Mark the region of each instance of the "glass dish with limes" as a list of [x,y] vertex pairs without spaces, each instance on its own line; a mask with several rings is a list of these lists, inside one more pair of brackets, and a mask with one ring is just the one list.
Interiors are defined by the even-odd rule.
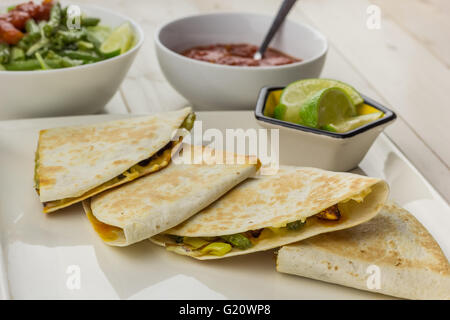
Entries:
[[304,79],[292,83],[285,87],[266,87],[261,90],[257,103],[255,115],[261,125],[268,128],[275,128],[280,130],[279,138],[280,161],[285,163],[284,159],[293,157],[283,157],[284,153],[297,154],[296,161],[290,161],[292,165],[311,166],[337,171],[346,171],[355,168],[362,159],[380,132],[396,118],[395,113],[369,98],[362,95],[351,86],[338,80],[328,79]]

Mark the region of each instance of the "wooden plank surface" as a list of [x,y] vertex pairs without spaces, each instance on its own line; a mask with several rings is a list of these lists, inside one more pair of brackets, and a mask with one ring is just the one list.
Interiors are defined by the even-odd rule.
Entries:
[[[450,111],[448,104],[450,100],[449,40],[450,3],[446,0],[375,0],[371,2],[364,0],[303,0],[298,2],[289,18],[295,21],[303,21],[312,25],[324,33],[330,41],[330,50],[322,76],[340,79],[350,83],[362,92],[374,98],[397,112],[399,119],[385,131],[390,138],[445,198],[450,201],[450,132],[447,128]],[[277,0],[182,0],[135,0],[131,1],[111,0],[80,0],[81,3],[93,3],[117,10],[137,20],[145,31],[146,41],[120,91],[126,106],[131,112],[138,113],[175,109],[186,105],[187,101],[172,89],[164,78],[159,68],[154,51],[153,36],[158,25],[181,16],[199,13],[222,11],[239,11],[272,14],[277,10],[281,1]],[[372,4],[377,4],[381,10],[381,28],[376,30],[366,28],[367,8]]]
[[122,97],[122,95],[120,91],[118,91],[111,100],[105,107],[102,113],[117,114],[125,114],[130,113]]

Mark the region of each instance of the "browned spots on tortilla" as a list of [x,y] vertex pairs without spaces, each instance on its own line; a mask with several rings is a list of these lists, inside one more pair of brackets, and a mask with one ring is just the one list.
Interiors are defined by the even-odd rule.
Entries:
[[[360,187],[362,188],[370,185],[367,179],[355,175],[327,172],[311,168],[281,167],[276,175],[247,180],[227,193],[221,200],[210,206],[189,220],[187,224],[176,229],[182,234],[191,236],[200,236],[204,234],[211,234],[222,227],[227,227],[225,231],[238,232],[272,226],[281,226],[286,223],[307,217],[345,199],[348,195],[348,185],[357,179],[366,183]],[[333,222],[323,221],[319,227],[326,226],[335,227],[343,221]],[[201,225],[196,235],[190,233],[186,230],[196,224]],[[349,220],[348,215],[341,220]],[[249,219],[249,214],[256,219]]]
[[200,229],[200,225],[195,225],[191,228],[189,228],[189,232],[193,232],[192,233],[196,232]]
[[450,275],[450,265],[436,242],[421,224],[411,215],[403,209],[388,207],[387,213],[383,212],[371,220],[355,227],[348,229],[320,235],[306,240],[306,242],[334,254],[355,260],[361,260],[366,262],[381,265],[386,265],[398,268],[418,268],[427,269],[445,275]]
[[[116,144],[125,141],[129,141],[137,143],[145,139],[151,139],[156,138],[159,127],[158,122],[162,119],[153,118],[145,121],[137,121],[130,124],[125,121],[114,121],[108,124],[69,127],[63,128],[57,128],[41,131],[40,136],[40,150],[53,150],[63,145],[70,145],[75,146],[83,145],[87,146],[82,150],[78,150],[87,154],[91,152],[96,152],[95,146],[103,143]],[[74,148],[70,152],[77,152]]]
[[50,186],[54,184],[55,183],[55,179],[51,178],[44,178],[40,177],[39,181],[40,187],[46,186]]
[[314,183],[322,185],[335,185],[340,183],[341,179],[340,179],[336,176],[319,176],[313,180],[313,184]]
[[130,163],[130,161],[128,160],[116,160],[111,164],[118,166],[118,165]]
[[288,193],[293,190],[297,190],[302,189],[304,185],[302,181],[296,176],[291,175],[287,174],[284,174],[273,180],[268,180],[267,182],[261,183],[260,187],[262,190],[267,189],[273,190],[274,194],[280,195]]
[[42,166],[40,167],[39,168],[39,182],[41,186],[46,186],[53,185],[56,181],[54,177],[57,173],[62,172],[67,170],[65,167],[61,166]]
[[66,170],[67,169],[62,166],[48,166],[44,167],[40,167],[40,171],[41,175],[43,173],[49,174]]
[[[146,217],[153,214],[158,215],[162,213],[162,208],[168,207],[177,210],[183,206],[179,203],[184,199],[189,199],[192,197],[197,200],[199,192],[203,190],[210,192],[208,188],[218,188],[227,177],[234,179],[234,175],[237,169],[242,173],[242,168],[233,166],[224,166],[223,169],[205,164],[198,165],[182,164],[178,165],[173,163],[164,170],[136,180],[127,184],[121,188],[108,191],[98,196],[93,199],[91,205],[96,216],[102,216],[107,215],[112,219],[116,219],[121,221],[132,220]],[[188,206],[193,206],[192,201],[182,201]]]

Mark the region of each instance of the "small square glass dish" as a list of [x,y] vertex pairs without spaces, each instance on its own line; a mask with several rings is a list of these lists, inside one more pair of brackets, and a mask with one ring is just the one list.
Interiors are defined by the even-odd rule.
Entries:
[[[268,86],[261,89],[256,105],[255,116],[260,125],[269,129],[279,129],[279,159],[281,163],[293,165],[314,167],[334,171],[348,171],[358,166],[379,134],[397,118],[395,113],[371,99],[362,95],[364,102],[357,106],[357,114],[361,115],[381,111],[384,115],[376,120],[344,133],[331,132],[277,119],[271,116],[274,109],[278,104],[283,87]],[[285,159],[291,159],[288,163]]]

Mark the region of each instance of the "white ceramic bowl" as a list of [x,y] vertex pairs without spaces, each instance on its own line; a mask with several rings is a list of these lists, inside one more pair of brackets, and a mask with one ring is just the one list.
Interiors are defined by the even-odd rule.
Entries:
[[348,171],[358,166],[379,134],[396,119],[396,114],[392,111],[373,100],[364,96],[364,103],[384,113],[384,117],[345,133],[334,133],[280,120],[264,115],[264,110],[267,99],[271,91],[277,91],[283,89],[283,87],[266,87],[261,90],[255,110],[255,117],[260,124],[267,129],[279,129],[279,151],[280,163],[290,165],[314,167],[334,171]]
[[136,45],[126,53],[110,59],[87,65],[72,68],[35,71],[0,71],[0,120],[16,118],[24,118],[54,116],[87,114],[99,112],[113,96],[122,82],[143,42],[144,36],[142,29],[132,19],[99,7],[80,5],[81,10],[90,16],[101,18],[101,24],[109,26],[116,27],[128,21],[134,30],[137,40]]
[[303,59],[302,62],[279,66],[269,67],[249,67],[220,65],[199,61],[182,56],[180,52],[195,46],[223,43],[247,43],[259,45],[272,22],[273,17],[255,14],[233,13],[219,13],[190,16],[167,23],[158,29],[155,35],[156,51],[161,68],[165,76],[173,87],[199,110],[254,109],[260,88],[270,85],[286,85],[291,82],[304,78],[314,78],[320,75],[325,59],[328,47],[326,38],[318,31],[307,25],[287,20],[280,29],[270,46],[292,56]]

